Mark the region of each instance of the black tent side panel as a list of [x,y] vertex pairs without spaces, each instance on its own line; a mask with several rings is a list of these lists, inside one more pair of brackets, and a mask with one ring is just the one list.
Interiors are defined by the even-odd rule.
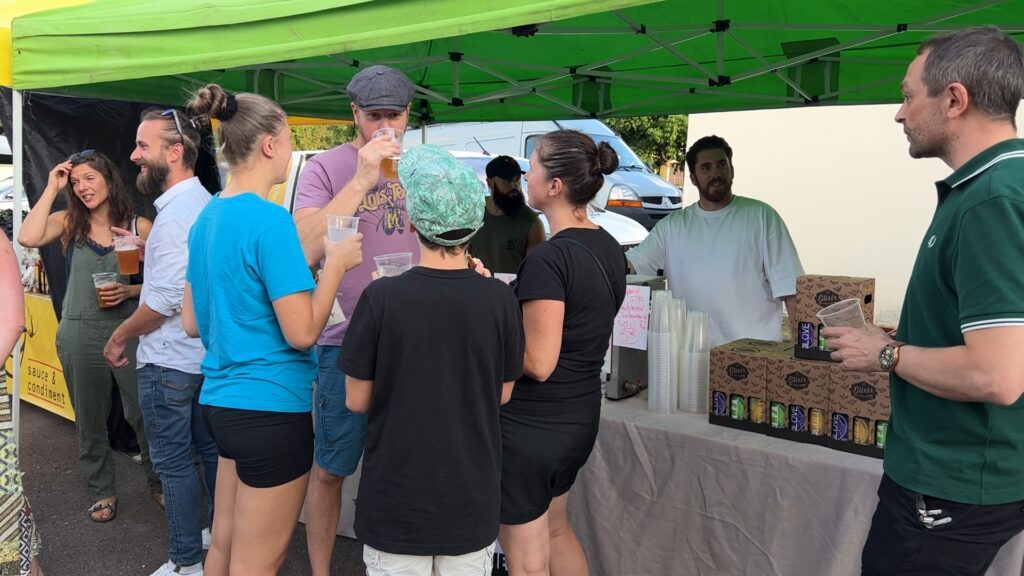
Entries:
[[[118,167],[124,181],[132,196],[137,213],[151,219],[155,216],[154,199],[137,191],[135,183],[139,170],[129,159],[134,148],[136,131],[141,113],[148,108],[167,108],[163,105],[77,98],[28,92],[23,94],[23,163],[24,185],[30,204],[34,205],[45,188],[49,172],[57,163],[84,149],[95,149],[109,156]],[[58,242],[40,250],[48,279],[53,305],[59,321],[66,285],[66,261]],[[196,174],[209,191],[218,191],[220,187],[218,170],[209,146],[203,146],[197,164]],[[8,140],[11,144],[13,130],[12,111],[13,94],[10,88],[0,86],[0,117]],[[62,194],[55,203],[54,210],[64,209],[65,201]],[[211,141],[208,133],[205,140]]]

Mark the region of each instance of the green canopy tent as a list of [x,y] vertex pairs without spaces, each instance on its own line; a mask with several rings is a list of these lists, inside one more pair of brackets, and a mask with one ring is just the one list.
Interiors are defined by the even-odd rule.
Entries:
[[212,80],[233,89],[255,91],[278,100],[291,115],[344,118],[350,114],[343,86],[363,66],[383,62],[406,70],[419,86],[413,114],[427,121],[534,119],[621,116],[818,105],[893,102],[899,98],[898,83],[919,42],[935,32],[993,23],[1014,34],[1024,33],[1023,0],[958,1],[954,0],[848,0],[827,2],[746,0],[631,2],[609,0],[589,2],[423,0],[228,2],[99,0],[89,4],[16,18],[13,28],[13,87],[107,98],[160,101]]

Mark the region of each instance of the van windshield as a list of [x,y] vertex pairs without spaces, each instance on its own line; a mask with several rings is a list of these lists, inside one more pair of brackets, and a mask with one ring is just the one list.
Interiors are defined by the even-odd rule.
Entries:
[[596,143],[607,142],[617,153],[619,160],[619,170],[641,170],[646,172],[648,169],[642,161],[628,146],[622,139],[616,136],[609,136],[593,134],[588,134]]

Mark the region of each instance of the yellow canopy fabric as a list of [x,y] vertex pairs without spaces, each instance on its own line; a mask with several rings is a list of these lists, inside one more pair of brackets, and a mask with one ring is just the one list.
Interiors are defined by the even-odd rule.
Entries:
[[12,39],[11,28],[12,22],[15,18],[23,15],[52,9],[78,5],[93,1],[91,0],[0,0],[0,85],[12,87]]

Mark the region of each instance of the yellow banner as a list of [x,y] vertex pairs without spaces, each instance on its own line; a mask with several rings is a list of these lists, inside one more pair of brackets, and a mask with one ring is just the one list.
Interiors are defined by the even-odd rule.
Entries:
[[[26,333],[18,344],[22,347],[21,380],[21,399],[29,402],[73,421],[74,414],[63,373],[56,351],[57,320],[49,297],[35,294],[25,294]],[[13,360],[9,357],[5,364],[5,374],[8,392],[13,394]]]

